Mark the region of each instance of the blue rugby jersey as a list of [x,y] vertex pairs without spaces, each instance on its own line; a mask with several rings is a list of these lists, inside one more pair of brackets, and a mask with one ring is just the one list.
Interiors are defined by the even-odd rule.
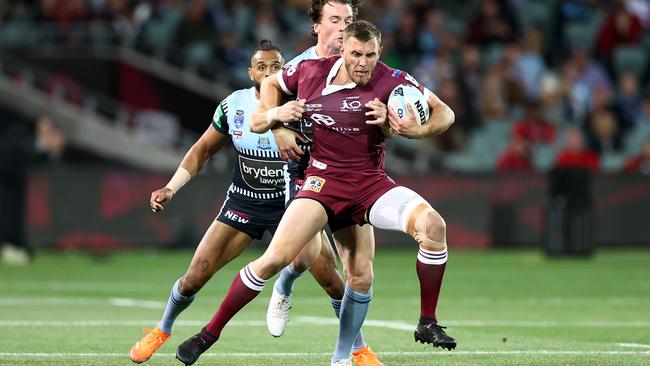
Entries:
[[284,205],[284,167],[286,163],[281,158],[271,130],[261,135],[250,131],[250,118],[260,102],[255,95],[255,87],[234,91],[219,104],[213,118],[212,125],[220,133],[230,135],[234,146],[235,168],[234,166],[232,183],[228,190],[230,197],[245,200],[255,204],[273,204]]

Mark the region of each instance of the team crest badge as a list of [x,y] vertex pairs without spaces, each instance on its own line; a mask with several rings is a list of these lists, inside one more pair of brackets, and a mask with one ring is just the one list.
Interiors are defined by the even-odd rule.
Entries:
[[319,193],[322,189],[326,181],[326,180],[320,177],[316,176],[311,176],[307,177],[303,184],[302,190],[312,191],[316,193]]
[[257,147],[262,150],[270,150],[271,148],[270,138],[268,137],[259,137]]
[[240,128],[243,126],[244,122],[244,111],[242,110],[236,110],[234,118],[234,126],[239,129]]

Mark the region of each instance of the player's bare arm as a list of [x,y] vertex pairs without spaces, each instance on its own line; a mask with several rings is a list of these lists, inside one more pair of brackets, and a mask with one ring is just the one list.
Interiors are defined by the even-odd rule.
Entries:
[[176,192],[193,177],[197,175],[207,161],[227,143],[229,139],[228,136],[220,133],[210,126],[191,148],[187,152],[174,175],[167,185],[151,193],[150,206],[153,212],[159,212],[164,210],[164,205],[169,202]]
[[415,118],[415,113],[410,105],[407,106],[407,113],[404,118],[400,118],[394,110],[388,110],[388,117],[390,125],[394,133],[408,138],[421,139],[440,134],[447,130],[455,120],[455,116],[450,107],[443,102],[433,93],[429,91],[428,103],[430,111],[430,115],[428,120],[424,124],[420,125]]
[[298,121],[304,112],[305,100],[298,100],[290,101],[280,106],[284,94],[280,86],[276,77],[272,76],[267,78],[262,82],[260,92],[260,103],[252,116],[250,124],[250,131],[257,133],[264,133],[281,122],[285,123]]

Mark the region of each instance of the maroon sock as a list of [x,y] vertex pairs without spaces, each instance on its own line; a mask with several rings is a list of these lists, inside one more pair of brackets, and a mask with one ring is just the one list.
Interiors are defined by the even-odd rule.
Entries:
[[421,318],[426,318],[436,320],[436,309],[441,287],[446,265],[447,252],[442,253],[428,252],[420,249],[416,263],[416,269],[419,280],[421,301]]
[[250,268],[250,265],[246,265],[235,277],[230,287],[226,296],[222,302],[218,310],[205,328],[213,336],[219,337],[226,324],[231,320],[233,316],[258,295],[262,290],[266,281],[261,279],[254,274]]

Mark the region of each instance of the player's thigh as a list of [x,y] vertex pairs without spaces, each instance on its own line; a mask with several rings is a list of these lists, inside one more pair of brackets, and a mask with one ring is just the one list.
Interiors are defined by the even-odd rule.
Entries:
[[258,276],[264,278],[268,278],[295,259],[298,254],[325,225],[327,221],[327,214],[322,204],[312,199],[300,198],[291,202],[284,214],[273,237],[269,246],[262,257],[255,261],[253,268]]
[[201,240],[195,252],[190,265],[188,269],[188,273],[203,273],[211,275],[240,254],[252,241],[251,236],[233,227],[216,220],[210,226]]

